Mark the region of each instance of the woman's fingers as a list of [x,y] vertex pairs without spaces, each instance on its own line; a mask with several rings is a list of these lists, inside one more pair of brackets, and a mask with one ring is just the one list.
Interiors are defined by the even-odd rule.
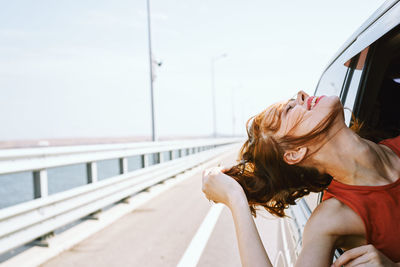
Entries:
[[368,251],[368,247],[366,246],[361,246],[359,247],[358,247],[348,250],[341,255],[332,265],[335,267],[339,267],[347,264],[353,260],[367,253]]
[[363,254],[362,256],[355,258],[357,259],[352,260],[345,265],[347,267],[366,266],[364,265],[369,262],[369,258],[367,254]]
[[231,168],[229,167],[225,167],[225,166],[221,168],[221,172],[225,173]]
[[213,169],[209,168],[211,169],[207,169],[203,170],[202,175],[202,190],[205,195],[205,197],[209,200],[211,200],[210,197],[209,193],[210,181],[211,183],[210,179],[212,179],[212,175]]
[[228,168],[221,166],[217,166],[219,167],[214,167],[207,169],[203,170],[202,174],[204,178],[204,176],[207,176],[216,175],[221,173],[222,172],[223,174],[223,170]]
[[349,250],[344,253],[336,260],[332,266],[339,267],[343,265],[348,266],[367,266],[365,265],[372,266],[397,266],[393,262],[378,250],[372,245],[366,245],[358,247]]
[[225,168],[221,166],[219,167],[215,167],[208,169],[203,172],[203,182],[202,189],[207,199],[208,199],[217,203],[223,203],[225,204],[229,202],[229,199],[232,194],[232,192],[236,192],[240,186],[236,181],[222,172],[222,170]]

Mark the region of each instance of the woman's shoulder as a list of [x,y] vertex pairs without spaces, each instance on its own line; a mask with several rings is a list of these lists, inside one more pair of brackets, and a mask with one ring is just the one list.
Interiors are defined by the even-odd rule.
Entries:
[[388,147],[400,157],[400,134],[398,137],[382,140],[383,141],[379,142],[379,145],[383,145],[387,147]]
[[349,235],[356,235],[365,234],[365,229],[364,224],[360,216],[356,213],[350,208],[346,205],[335,198],[331,198],[324,201],[318,205],[311,215],[305,226],[305,235],[310,232],[325,235],[334,235],[338,236]]
[[359,217],[349,208],[344,204],[334,198],[325,201],[318,205],[307,222],[304,230],[302,243],[303,245],[302,251],[299,257],[297,266],[309,266],[303,263],[309,263],[310,259],[315,262],[315,259],[322,255],[332,257],[333,250],[339,247],[342,248],[351,248],[365,243],[365,238],[363,238],[364,230],[363,223]]

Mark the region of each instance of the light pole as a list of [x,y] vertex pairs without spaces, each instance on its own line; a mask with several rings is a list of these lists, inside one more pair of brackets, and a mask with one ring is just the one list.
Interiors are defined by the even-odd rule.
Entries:
[[211,61],[211,75],[212,95],[212,108],[213,114],[212,112],[213,118],[213,136],[214,138],[217,137],[216,114],[216,99],[215,80],[215,62],[220,59],[227,57],[227,55],[228,54],[224,53],[220,55],[212,58]]
[[233,88],[231,89],[232,111],[232,136],[235,136],[235,128],[236,124],[235,111],[235,88]]
[[155,128],[155,121],[154,106],[154,102],[153,81],[153,60],[152,56],[151,37],[151,27],[150,6],[150,0],[147,0],[147,14],[148,44],[149,55],[150,75],[150,84],[151,104],[151,113],[152,133],[152,141],[156,141]]

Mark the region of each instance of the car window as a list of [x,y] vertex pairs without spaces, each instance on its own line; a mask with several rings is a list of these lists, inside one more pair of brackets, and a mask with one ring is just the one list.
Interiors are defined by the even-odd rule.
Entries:
[[339,96],[341,92],[347,75],[349,70],[349,67],[336,61],[336,62],[329,67],[325,72],[319,82],[315,94],[318,95],[335,95]]
[[345,108],[345,121],[347,125],[349,125],[355,101],[360,84],[361,78],[364,68],[367,56],[369,50],[369,46],[351,60],[354,61],[350,64],[351,68],[351,79],[349,77],[348,85],[346,85],[346,90],[342,94],[341,98]]

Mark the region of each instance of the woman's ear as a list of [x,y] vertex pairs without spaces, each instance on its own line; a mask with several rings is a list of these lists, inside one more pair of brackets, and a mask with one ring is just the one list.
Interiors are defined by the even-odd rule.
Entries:
[[286,151],[285,152],[283,157],[285,162],[290,165],[293,165],[298,163],[302,161],[304,158],[307,152],[307,148],[305,147],[301,147],[294,150],[290,150]]

